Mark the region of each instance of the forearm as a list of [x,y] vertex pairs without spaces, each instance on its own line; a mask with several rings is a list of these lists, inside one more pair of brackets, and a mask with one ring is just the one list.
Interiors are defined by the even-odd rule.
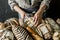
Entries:
[[19,8],[18,3],[14,0],[8,0],[8,3],[12,11],[15,11],[21,14],[25,12],[23,10]]
[[41,15],[42,15],[44,11],[45,9],[46,11],[49,7],[49,3],[50,5],[51,0],[43,0],[41,3],[39,10],[36,12]]
[[23,10],[16,5],[15,7],[14,5],[14,10],[20,14],[23,13],[25,13]]
[[44,4],[42,5],[41,5],[39,9],[36,13],[42,15],[45,9],[46,9],[46,5]]

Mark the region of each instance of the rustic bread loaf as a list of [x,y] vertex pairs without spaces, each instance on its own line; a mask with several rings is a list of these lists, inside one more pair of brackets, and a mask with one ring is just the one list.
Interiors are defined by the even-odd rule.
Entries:
[[14,19],[9,19],[8,21],[10,24],[12,28],[12,30],[17,40],[33,40],[33,39],[29,34],[25,28],[19,26],[18,22]]
[[0,22],[0,40],[14,40],[14,36],[12,32],[9,30],[7,29],[9,28],[6,28],[4,23]]
[[56,31],[60,30],[60,28],[58,24],[51,18],[46,18],[45,21],[45,23],[49,24],[54,31]]
[[53,40],[60,40],[60,32],[54,32],[53,36]]

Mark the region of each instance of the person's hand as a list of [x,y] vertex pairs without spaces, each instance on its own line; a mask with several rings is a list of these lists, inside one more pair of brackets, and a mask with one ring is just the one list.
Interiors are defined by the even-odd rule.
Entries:
[[21,18],[23,21],[26,15],[26,13],[21,13]]
[[37,13],[34,15],[34,21],[36,28],[42,21],[42,15],[41,15]]
[[20,26],[24,26],[24,18],[26,17],[26,13],[22,13],[20,14],[21,18],[20,17],[19,22]]

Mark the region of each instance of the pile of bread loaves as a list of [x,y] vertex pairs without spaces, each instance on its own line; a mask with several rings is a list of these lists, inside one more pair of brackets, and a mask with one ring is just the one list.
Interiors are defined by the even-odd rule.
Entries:
[[46,18],[43,20],[41,21],[43,22],[36,27],[34,24],[33,17],[31,17],[24,20],[24,27],[20,26],[19,22],[17,18],[13,18],[7,19],[4,23],[0,22],[0,40],[60,40],[60,19],[59,18],[55,21],[51,18]]

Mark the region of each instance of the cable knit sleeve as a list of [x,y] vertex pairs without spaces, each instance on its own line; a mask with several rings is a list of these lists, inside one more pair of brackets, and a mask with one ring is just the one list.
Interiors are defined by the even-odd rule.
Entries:
[[51,0],[43,0],[41,3],[41,5],[45,4],[47,6],[46,11],[49,7],[49,3],[50,5]]
[[14,10],[14,6],[17,5],[17,4],[15,0],[8,0],[8,5],[10,6],[11,10]]

